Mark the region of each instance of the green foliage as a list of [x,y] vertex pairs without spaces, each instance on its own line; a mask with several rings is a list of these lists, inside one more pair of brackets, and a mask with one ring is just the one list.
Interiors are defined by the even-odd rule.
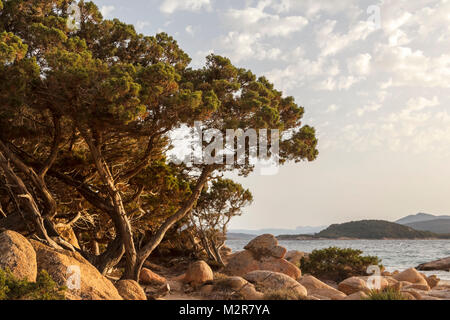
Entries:
[[392,288],[387,288],[383,290],[374,290],[369,293],[367,298],[363,299],[366,300],[407,300],[402,294],[401,292]]
[[293,290],[287,289],[280,289],[278,290],[270,290],[265,292],[264,295],[264,300],[273,300],[271,301],[278,300],[286,301],[289,300],[304,300],[305,297],[299,294]]
[[378,220],[365,220],[361,221],[357,221],[341,224],[332,225],[328,228],[315,235],[318,237],[329,238],[334,238],[345,237],[363,239],[382,239],[386,238],[397,239],[420,239],[433,237],[434,233],[423,231],[418,231],[406,226],[386,221]]
[[303,273],[312,275],[318,278],[340,282],[352,276],[361,276],[366,275],[367,268],[372,265],[380,265],[381,260],[377,257],[373,256],[361,256],[362,251],[348,248],[344,249],[333,247],[320,250],[315,250],[306,258],[302,258],[301,263],[301,268]]
[[19,280],[8,270],[5,271],[0,268],[0,300],[65,300],[64,293],[66,289],[57,285],[46,271],[41,271],[37,278],[36,282],[31,282],[24,280]]

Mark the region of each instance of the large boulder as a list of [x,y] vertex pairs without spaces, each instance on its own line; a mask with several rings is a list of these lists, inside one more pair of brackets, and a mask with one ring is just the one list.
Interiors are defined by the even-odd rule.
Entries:
[[248,282],[248,281],[241,277],[233,276],[235,277],[230,277],[221,279],[215,283],[214,287],[214,291],[230,291],[236,293],[245,300],[261,300],[264,298],[264,294],[257,291],[254,285]]
[[310,275],[307,275],[300,278],[298,282],[306,288],[309,296],[320,297],[326,298],[332,300],[342,300],[346,298],[346,294],[328,285],[314,277]]
[[245,250],[243,251],[237,252],[230,256],[228,263],[225,269],[225,273],[235,276],[242,276],[248,273],[259,269],[259,262],[253,255],[249,250]]
[[265,234],[260,236],[259,236],[249,242],[244,248],[245,249],[250,251],[258,257],[268,256],[278,258],[283,258],[287,252],[286,248],[282,247],[278,245],[278,240],[273,235],[269,234]]
[[262,258],[262,259],[259,265],[259,270],[265,270],[282,273],[287,275],[296,280],[300,278],[302,274],[300,269],[293,264],[284,259],[271,257]]
[[339,282],[338,290],[346,294],[347,295],[351,295],[353,294],[361,291],[366,293],[370,292],[370,289],[368,288],[367,281],[365,281],[359,277],[352,277],[347,279],[346,279],[340,283]]
[[147,297],[144,290],[143,289],[139,284],[139,283],[133,280],[119,280],[115,285],[121,297],[125,300],[147,300]]
[[158,285],[160,286],[166,284],[167,280],[163,277],[146,268],[142,268],[139,278],[140,283],[144,284],[145,285]]
[[302,285],[290,277],[282,273],[267,271],[257,270],[259,271],[253,271],[245,275],[244,279],[254,284],[265,292],[273,290],[292,290],[296,294],[302,297],[307,297],[307,289]]
[[68,286],[71,296],[80,298],[84,300],[123,300],[113,283],[105,277],[92,265],[78,253],[65,250],[57,250],[31,239],[31,243],[36,252],[38,270],[46,270],[53,279],[61,286]]
[[439,270],[446,271],[450,271],[450,256],[446,258],[442,259],[422,264],[417,267],[417,270],[426,271],[432,271]]
[[198,261],[189,265],[188,269],[185,274],[183,281],[190,284],[194,286],[200,285],[208,281],[212,281],[214,279],[214,275],[212,270],[208,264],[204,261]]
[[409,282],[413,284],[425,285],[428,286],[428,284],[426,280],[416,269],[412,268],[411,268],[399,273],[394,275],[393,278],[399,281],[405,281]]
[[37,273],[37,264],[35,251],[29,241],[24,237],[18,233],[11,231],[6,231],[0,234],[0,269],[9,269],[16,278],[23,280],[36,281]]
[[293,264],[284,259],[280,258],[276,258],[271,256],[259,257],[259,260],[252,252],[248,250],[244,250],[236,253],[231,256],[225,269],[225,273],[235,276],[242,276],[250,272],[258,270],[263,270],[283,273],[289,276],[295,280],[299,279],[301,277],[301,273],[300,269]]
[[307,253],[295,250],[292,250],[287,252],[284,258],[288,261],[297,266],[300,266],[301,259],[305,257],[305,258],[309,256],[308,255]]

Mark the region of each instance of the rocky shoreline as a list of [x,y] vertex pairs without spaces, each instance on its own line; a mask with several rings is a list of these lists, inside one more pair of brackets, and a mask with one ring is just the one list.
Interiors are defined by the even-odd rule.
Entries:
[[[128,280],[120,280],[116,277],[103,275],[78,253],[65,250],[55,250],[35,240],[29,240],[17,233],[10,231],[0,233],[0,269],[8,269],[19,279],[34,281],[41,270],[46,270],[56,283],[69,287],[64,296],[68,300],[145,300],[149,299],[184,300],[272,300],[276,299],[305,300],[367,300],[373,291],[373,283],[377,282],[379,291],[392,290],[400,294],[402,298],[410,300],[450,300],[450,283],[442,282],[435,276],[426,276],[413,268],[392,273],[384,272],[378,277],[354,276],[339,282],[326,281],[302,272],[298,265],[302,258],[308,258],[308,254],[296,251],[287,252],[286,248],[279,246],[276,238],[271,235],[259,236],[249,242],[243,251],[232,253],[227,251],[225,268],[214,271],[205,261],[194,261],[180,275],[169,268],[148,263],[141,273],[139,282]],[[67,271],[78,269],[80,277],[76,278],[76,273]]]

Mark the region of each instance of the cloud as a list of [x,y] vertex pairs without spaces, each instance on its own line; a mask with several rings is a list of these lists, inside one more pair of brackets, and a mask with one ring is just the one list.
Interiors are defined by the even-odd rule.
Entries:
[[172,14],[177,11],[198,11],[202,9],[206,9],[207,10],[211,9],[211,0],[163,0],[160,6],[160,11],[167,14]]
[[370,70],[370,63],[372,59],[372,57],[370,54],[366,53],[367,54],[360,54],[357,56],[347,60],[348,71],[352,74],[359,75],[365,75],[369,74]]
[[321,50],[321,55],[326,56],[335,55],[349,46],[360,40],[365,40],[375,29],[372,24],[371,24],[366,21],[360,21],[354,25],[351,25],[347,33],[336,33],[335,30],[337,22],[336,20],[326,20],[318,29],[316,35],[316,40],[318,45]]
[[296,12],[300,12],[304,14],[309,18],[317,19],[324,14],[331,15],[344,14],[351,19],[355,18],[363,11],[359,8],[357,0],[342,0],[338,1],[334,0],[319,0],[321,1],[313,0],[281,0],[272,2],[271,6],[277,13]]
[[414,50],[408,47],[392,47],[388,45],[379,45],[375,51],[375,63],[378,71],[391,74],[392,80],[392,85],[397,87],[406,86],[433,87],[450,87],[450,54],[443,54],[439,56],[431,57],[426,56],[424,52],[420,50]]
[[356,112],[357,116],[360,117],[369,112],[373,112],[377,111],[381,109],[382,105],[377,103],[371,103],[371,104],[363,106],[363,107],[357,109]]
[[136,26],[136,30],[141,31],[145,29],[147,27],[151,25],[152,24],[148,21],[137,21]]
[[339,110],[341,108],[335,104],[333,104],[329,106],[325,112],[326,113],[333,113]]
[[263,36],[272,37],[286,37],[293,33],[300,31],[308,24],[308,20],[302,16],[281,16],[264,12],[265,6],[261,5],[257,7],[249,7],[241,10],[231,9],[227,12],[226,16],[228,23],[236,29],[241,30],[244,32],[253,33],[257,33]]
[[193,27],[190,25],[188,25],[188,27],[187,25],[185,29],[186,33],[187,33],[192,36],[193,36],[195,32],[194,31]]
[[115,6],[105,6],[105,5],[100,8],[100,11],[103,17],[107,18],[110,17],[111,14],[114,10],[115,12]]

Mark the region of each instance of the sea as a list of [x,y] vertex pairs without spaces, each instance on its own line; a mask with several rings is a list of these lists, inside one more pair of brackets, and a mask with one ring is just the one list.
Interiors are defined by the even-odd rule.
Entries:
[[[445,258],[450,256],[450,240],[283,240],[278,243],[289,251],[296,250],[309,253],[316,249],[322,249],[330,247],[334,247],[358,249],[362,251],[364,255],[378,256],[382,261],[383,266],[385,266],[386,270],[391,272],[397,270],[402,271],[412,267],[416,267],[423,263]],[[243,250],[244,247],[250,240],[228,240],[226,245],[231,248],[234,252]],[[442,271],[426,271],[425,274],[430,275],[436,275],[443,280],[450,281],[450,272]]]

